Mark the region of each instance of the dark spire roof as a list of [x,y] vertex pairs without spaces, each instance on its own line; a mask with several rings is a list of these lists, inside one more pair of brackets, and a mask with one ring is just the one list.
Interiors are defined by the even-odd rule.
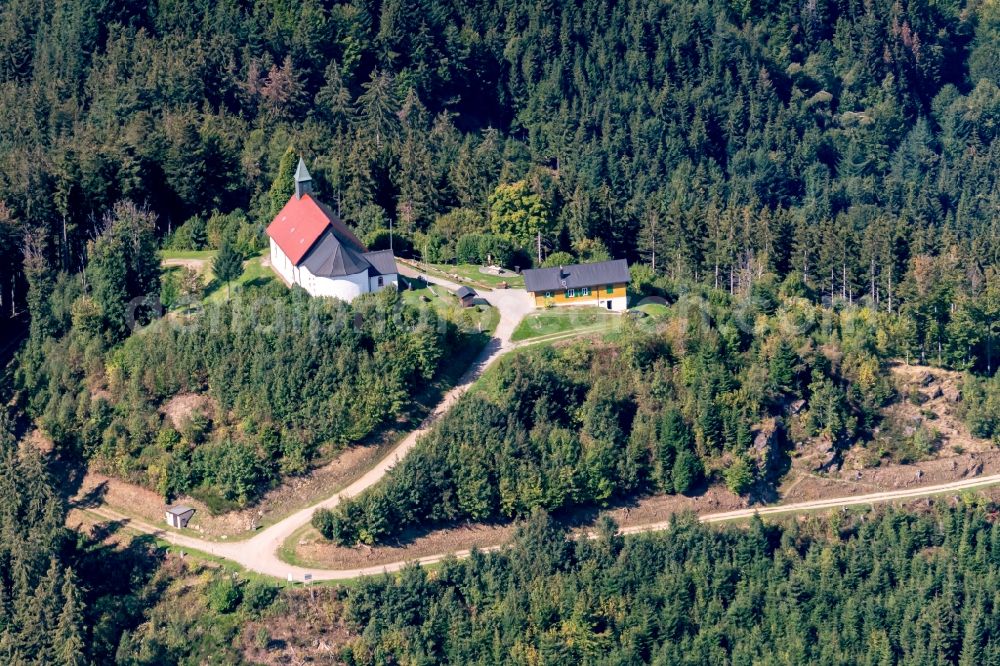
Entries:
[[312,179],[301,155],[294,175],[296,197],[301,198],[304,194],[311,193],[312,189],[311,183]]
[[300,156],[294,177],[296,182],[308,181],[312,180],[311,176],[301,156]]

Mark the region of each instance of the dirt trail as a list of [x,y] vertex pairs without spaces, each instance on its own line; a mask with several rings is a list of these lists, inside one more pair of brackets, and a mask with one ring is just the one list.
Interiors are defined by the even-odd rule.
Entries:
[[[411,450],[421,436],[427,432],[435,421],[440,418],[495,360],[515,347],[511,339],[514,330],[524,315],[532,309],[532,304],[524,290],[510,289],[488,292],[482,296],[500,312],[500,318],[494,336],[474,361],[454,388],[448,391],[431,413],[416,430],[410,432],[393,450],[362,476],[336,494],[290,515],[248,539],[230,543],[204,540],[151,525],[145,522],[129,518],[106,507],[88,509],[106,518],[125,522],[132,528],[155,535],[178,546],[197,550],[233,561],[251,570],[276,577],[302,580],[305,573],[312,573],[315,579],[340,579],[353,577],[361,574],[330,571],[320,572],[288,564],[280,559],[278,553],[281,547],[297,529],[309,523],[316,509],[336,507],[343,499],[354,497],[376,483]],[[436,278],[430,281],[452,290],[458,289],[459,285]],[[401,273],[414,277],[417,273],[403,266]]]
[[160,266],[167,267],[183,267],[192,269],[199,272],[204,272],[209,264],[209,260],[205,259],[191,258],[169,258],[162,261]]
[[[262,534],[250,542],[227,544],[208,542],[163,530],[141,522],[131,521],[108,509],[101,508],[92,510],[106,518],[114,520],[125,520],[131,528],[156,535],[176,545],[194,549],[231,560],[257,572],[281,578],[291,576],[293,580],[302,581],[305,574],[311,574],[313,580],[343,580],[398,571],[408,563],[433,564],[451,556],[461,558],[470,555],[469,549],[459,550],[373,566],[339,570],[325,570],[306,568],[287,564],[278,559],[275,552],[281,541],[265,543]],[[939,494],[960,492],[1000,484],[1000,473],[982,477],[929,486],[804,502],[757,507],[705,514],[698,517],[701,522],[714,523],[745,519],[750,517],[803,512],[904,500]],[[622,528],[621,533],[632,534],[669,529],[671,520],[667,520]],[[500,545],[479,550],[497,550]],[[312,508],[303,511],[311,515]],[[295,524],[289,534],[299,525]]]
[[[473,363],[456,386],[452,388],[419,427],[407,435],[393,450],[362,476],[335,495],[298,511],[244,541],[232,542],[207,541],[135,520],[102,506],[86,510],[108,519],[122,522],[132,529],[155,535],[172,544],[230,560],[250,570],[282,579],[302,581],[307,573],[315,580],[343,580],[399,570],[409,562],[432,564],[451,556],[464,557],[471,552],[467,549],[453,550],[427,556],[369,566],[338,570],[301,567],[282,561],[279,556],[280,547],[300,528],[309,523],[316,508],[335,508],[343,498],[354,497],[376,483],[411,450],[418,440],[458,399],[497,358],[517,347],[510,338],[518,323],[533,307],[523,289],[494,290],[482,296],[500,311],[500,320],[494,337]],[[893,490],[701,514],[700,521],[710,523],[737,520],[754,516],[801,512],[902,500],[943,493],[957,492],[1000,484],[1000,473],[981,476],[975,476],[957,481]],[[623,527],[622,532],[628,534],[667,529],[671,523],[670,519]],[[460,286],[447,280],[433,279],[435,283],[452,290]],[[416,272],[403,265],[401,273],[415,278]],[[498,546],[480,550],[495,550]]]

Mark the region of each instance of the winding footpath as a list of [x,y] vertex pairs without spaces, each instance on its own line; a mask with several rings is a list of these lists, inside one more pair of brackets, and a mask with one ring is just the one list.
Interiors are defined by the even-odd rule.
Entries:
[[[511,337],[516,326],[532,308],[531,300],[522,289],[493,290],[480,295],[499,311],[500,319],[494,337],[455,386],[447,392],[432,412],[417,429],[411,432],[388,454],[362,476],[333,496],[296,512],[245,540],[230,543],[204,540],[128,518],[104,506],[90,511],[108,519],[124,521],[129,529],[153,535],[180,548],[186,548],[229,560],[255,572],[286,580],[303,581],[308,573],[313,580],[343,580],[401,570],[408,563],[434,564],[450,557],[466,557],[471,551],[461,550],[368,567],[339,570],[325,570],[292,565],[280,559],[279,552],[284,543],[301,527],[309,523],[316,509],[336,507],[343,499],[354,497],[375,484],[414,447],[418,440],[469,388],[496,359],[515,348]],[[958,492],[1000,484],[1000,473],[935,485],[794,503],[764,506],[700,515],[700,522],[715,523],[768,515],[803,512],[903,500],[938,494]],[[664,521],[621,528],[624,535],[668,529],[672,521]],[[430,282],[453,291],[460,285],[433,276]],[[400,272],[409,277],[418,277],[418,272],[402,264]]]
[[[479,295],[499,311],[500,319],[493,337],[455,386],[449,390],[419,427],[409,433],[381,460],[363,475],[331,497],[293,513],[246,540],[227,542],[210,541],[168,530],[125,516],[105,507],[94,508],[89,510],[107,519],[124,521],[130,529],[150,534],[177,546],[194,550],[232,561],[250,570],[277,578],[301,581],[308,572],[314,580],[347,579],[383,571],[383,567],[340,571],[320,571],[288,564],[280,559],[278,553],[281,547],[299,528],[309,523],[316,509],[336,507],[342,500],[356,496],[376,483],[415,446],[420,437],[456,402],[495,360],[516,347],[511,340],[514,330],[523,317],[532,310],[533,304],[524,289],[493,290]],[[428,281],[454,292],[460,285],[435,277]],[[416,271],[405,265],[400,265],[401,273],[409,277],[421,277]]]

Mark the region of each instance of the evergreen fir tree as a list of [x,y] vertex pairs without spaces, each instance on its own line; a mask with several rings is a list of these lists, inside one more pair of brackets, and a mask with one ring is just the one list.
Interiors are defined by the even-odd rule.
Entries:
[[82,605],[79,599],[79,593],[73,573],[68,569],[62,585],[61,594],[63,605],[55,631],[53,642],[56,661],[67,666],[86,666],[87,662],[85,651],[82,611]]
[[289,146],[281,156],[278,166],[277,174],[271,186],[268,198],[270,203],[270,216],[275,216],[283,208],[295,191],[294,175],[298,160],[297,156],[292,146]]
[[223,239],[222,243],[216,256],[213,260],[212,267],[215,277],[226,285],[227,293],[227,301],[230,296],[230,282],[239,278],[243,271],[243,258],[236,250],[228,239]]

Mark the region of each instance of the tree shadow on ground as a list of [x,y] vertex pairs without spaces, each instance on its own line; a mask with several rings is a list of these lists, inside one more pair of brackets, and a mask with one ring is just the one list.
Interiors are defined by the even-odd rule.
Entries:
[[52,486],[70,508],[91,508],[100,504],[107,490],[106,481],[87,492],[84,496],[74,500],[80,492],[87,469],[85,461],[75,458],[52,455],[49,459],[48,468],[53,482]]
[[266,276],[257,277],[242,283],[242,288],[260,288],[268,284],[273,281],[273,278]]
[[103,542],[118,533],[128,524],[128,520],[124,519],[118,520],[110,520],[95,524],[90,531],[91,539],[96,542]]
[[92,488],[76,499],[69,502],[69,505],[73,508],[85,509],[98,507],[103,503],[107,494],[108,486],[108,481],[103,481]]
[[225,287],[225,283],[214,277],[206,286],[202,294],[202,300],[206,299],[219,290]]

